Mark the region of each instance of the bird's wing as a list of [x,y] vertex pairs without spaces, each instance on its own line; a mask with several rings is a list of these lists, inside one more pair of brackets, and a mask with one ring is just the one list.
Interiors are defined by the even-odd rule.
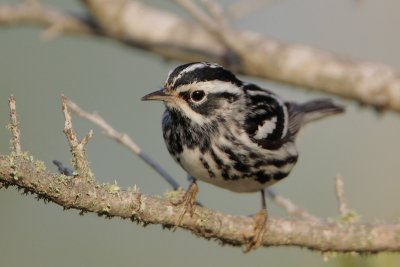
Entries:
[[253,84],[249,84],[244,87],[245,92],[247,96],[247,106],[244,124],[245,129],[251,140],[266,149],[274,149],[278,148],[287,141],[288,125],[289,114],[285,103],[276,95],[268,91],[264,90]]

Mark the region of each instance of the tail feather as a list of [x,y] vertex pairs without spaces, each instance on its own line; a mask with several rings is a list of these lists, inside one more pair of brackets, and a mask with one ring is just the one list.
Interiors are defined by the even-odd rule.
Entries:
[[328,116],[337,114],[345,112],[345,108],[332,102],[332,100],[328,99],[317,99],[304,103],[300,104],[292,102],[288,103],[289,111],[289,131],[293,134],[297,133],[301,127],[308,123],[312,121],[318,120]]
[[336,104],[334,103],[329,99],[317,99],[319,100],[315,100],[304,103],[299,105],[299,112],[303,113],[302,118],[302,123],[303,125],[315,120],[316,120],[332,115],[341,113],[345,111],[344,107]]

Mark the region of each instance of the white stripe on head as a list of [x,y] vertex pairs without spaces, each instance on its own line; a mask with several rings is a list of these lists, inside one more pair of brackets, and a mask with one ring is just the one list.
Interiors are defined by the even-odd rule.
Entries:
[[[171,86],[173,86],[176,82],[178,80],[185,74],[188,73],[195,71],[196,69],[207,68],[217,68],[221,67],[221,66],[215,63],[201,62],[197,62],[199,63],[195,63],[191,64],[187,67],[179,72],[179,74],[175,77],[170,85]],[[170,78],[170,76],[174,70],[171,70],[168,74],[167,78],[165,83],[167,83]]]
[[239,87],[227,81],[214,80],[212,81],[204,81],[196,82],[192,84],[187,84],[180,86],[174,90],[178,93],[193,90],[202,90],[206,92],[207,93],[223,93],[225,92],[234,94],[238,95],[242,93],[242,89]]

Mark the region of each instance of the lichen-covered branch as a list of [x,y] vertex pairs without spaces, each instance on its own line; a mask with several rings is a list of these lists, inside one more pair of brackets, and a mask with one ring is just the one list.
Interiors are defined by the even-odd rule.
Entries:
[[[91,178],[91,174],[79,168],[80,164],[86,166],[87,161],[84,151],[84,146],[89,139],[89,134],[80,142],[73,129],[71,117],[68,110],[67,100],[63,95],[62,100],[62,106],[65,118],[65,133],[71,148],[74,164],[78,172],[73,176],[51,173],[45,170],[44,162],[35,161],[32,156],[22,152],[9,155],[0,155],[0,186],[14,186],[36,195],[40,198],[54,202],[67,209],[72,208],[79,210],[81,214],[88,212],[92,212],[109,217],[118,217],[146,224],[160,224],[165,227],[170,228],[175,225],[176,220],[181,212],[181,207],[177,204],[182,197],[182,192],[178,191],[171,192],[166,199],[149,196],[138,191],[136,187],[123,190],[115,184],[100,184]],[[351,251],[362,252],[400,251],[400,224],[381,224],[331,223],[316,219],[294,220],[274,219],[268,219],[267,229],[262,238],[262,245],[267,246],[297,246],[325,252],[347,252]],[[177,227],[186,229],[200,237],[217,240],[224,244],[239,246],[248,244],[247,236],[251,236],[254,224],[253,217],[234,216],[198,206],[193,214],[185,214]],[[16,113],[15,104],[10,104],[11,115],[10,119],[14,127],[12,131],[13,137],[15,130],[19,132],[18,123],[14,123]],[[77,110],[84,114],[91,115],[81,110]],[[58,163],[60,169],[65,169]]]
[[16,107],[16,100],[15,98],[12,94],[9,98],[10,119],[10,130],[12,134],[12,138],[10,142],[12,145],[13,149],[16,154],[20,154],[22,152],[20,138],[20,134],[19,123],[17,118]]
[[[115,216],[147,224],[158,224],[168,227],[173,225],[179,210],[179,206],[175,206],[172,200],[148,196],[133,189],[122,190],[114,185],[98,184],[94,181],[50,173],[44,170],[42,163],[38,163],[28,156],[13,156],[0,155],[0,182],[7,186],[16,186],[60,205],[65,208],[72,208],[85,212],[94,212],[109,217]],[[400,251],[400,224],[347,224],[293,220],[276,219],[272,218],[268,222],[267,231],[263,240],[263,246],[296,246],[321,251],[345,251],[367,252]],[[248,243],[244,236],[249,236],[254,223],[251,217],[233,216],[202,207],[197,207],[193,217],[186,215],[183,219],[181,227],[190,231],[202,238],[214,239],[223,243],[239,246]]]
[[382,109],[389,109],[400,112],[400,78],[399,71],[388,66],[380,64],[353,60],[307,46],[296,44],[288,44],[268,38],[256,33],[241,31],[227,27],[221,27],[220,33],[216,32],[218,24],[209,23],[211,27],[191,22],[173,13],[154,8],[140,1],[118,0],[113,1],[101,0],[83,0],[90,15],[86,16],[75,16],[40,4],[0,5],[0,25],[6,26],[18,24],[36,24],[49,27],[51,35],[63,33],[75,33],[105,36],[128,45],[155,53],[165,58],[186,61],[204,60],[218,62],[244,74],[275,80],[304,87],[310,89],[319,90],[340,96]]
[[64,132],[67,138],[70,148],[73,159],[72,161],[77,174],[86,179],[92,179],[93,175],[89,166],[89,162],[86,155],[85,146],[93,135],[93,131],[91,130],[86,134],[82,140],[79,140],[74,130],[73,131],[71,116],[68,109],[67,105],[68,99],[64,96],[62,96],[62,109],[65,119]]

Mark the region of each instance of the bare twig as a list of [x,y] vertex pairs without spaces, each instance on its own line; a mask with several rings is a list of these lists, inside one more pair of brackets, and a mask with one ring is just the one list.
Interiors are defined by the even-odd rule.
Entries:
[[[222,20],[217,18],[220,16],[218,15],[211,17],[207,14],[192,0],[173,0],[182,7],[188,12],[207,30],[219,40],[224,45],[228,52],[234,60],[239,66],[244,63],[245,63],[247,56],[251,50],[250,47],[256,44],[252,41],[246,40],[241,34],[240,32],[235,30]],[[211,14],[215,13],[217,9],[223,10],[214,0],[208,0],[206,6]],[[238,70],[238,65],[236,68],[232,67],[233,69]],[[222,11],[218,12],[222,14]]]
[[303,208],[295,204],[289,199],[279,195],[276,193],[271,189],[267,189],[266,191],[268,195],[275,203],[276,204],[285,210],[289,215],[303,219],[309,221],[317,223],[317,222],[321,222],[321,219],[313,215],[308,212]]
[[68,107],[75,113],[79,116],[83,118],[88,120],[97,125],[102,129],[104,134],[109,137],[120,143],[126,147],[132,152],[137,155],[149,165],[169,183],[174,190],[178,189],[179,185],[172,176],[167,173],[159,164],[144,152],[141,149],[127,134],[118,132],[99,115],[94,113],[90,113],[86,111],[81,108],[75,103],[71,101],[68,101]]
[[344,191],[344,184],[342,178],[340,174],[337,174],[335,180],[335,189],[336,195],[338,202],[339,207],[338,207],[340,215],[340,220],[338,220],[342,223],[354,223],[358,221],[360,217],[358,213],[354,210],[352,210],[348,208],[345,200]]
[[211,17],[197,5],[194,1],[190,0],[174,0],[174,3],[175,2],[182,7],[188,12],[204,26],[207,30],[212,32],[216,34],[218,34],[219,30],[218,29],[218,25],[215,21],[214,18]]
[[224,26],[228,26],[228,22],[229,24],[227,17],[224,12],[224,10],[216,1],[212,0],[202,0],[203,4],[207,7],[207,9],[212,16],[213,16],[214,20],[218,22],[218,24]]
[[344,186],[342,178],[340,174],[337,174],[335,180],[335,188],[336,196],[338,201],[339,207],[339,212],[341,216],[345,216],[348,214],[349,210],[348,210],[344,195]]
[[16,110],[16,102],[15,98],[12,94],[9,98],[10,119],[10,128],[12,135],[11,143],[15,153],[18,154],[22,153],[20,138],[19,122],[18,122]]
[[228,63],[236,63],[237,65],[230,66],[233,70],[239,70],[248,52],[249,44],[243,37],[240,32],[233,29],[227,22],[227,20],[221,18],[222,14],[222,7],[218,3],[213,0],[205,0],[204,2],[208,10],[213,16],[211,17],[198,6],[194,0],[173,0],[182,7],[196,19],[208,32],[219,40],[226,50]]
[[77,137],[75,131],[73,130],[71,116],[68,110],[67,102],[69,102],[65,96],[62,96],[62,110],[64,114],[65,119],[65,123],[64,132],[66,136],[69,143],[73,159],[73,164],[75,169],[80,176],[86,179],[92,179],[94,176],[90,169],[86,154],[85,147],[89,140],[93,136],[93,132],[91,129],[80,142]]

